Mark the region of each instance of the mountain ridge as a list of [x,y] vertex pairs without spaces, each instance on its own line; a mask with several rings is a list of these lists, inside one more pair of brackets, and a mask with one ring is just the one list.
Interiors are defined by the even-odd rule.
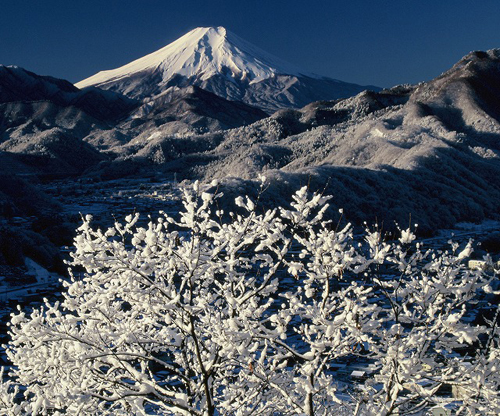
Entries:
[[241,80],[246,79],[250,82],[258,82],[276,74],[303,75],[311,77],[320,77],[310,73],[302,73],[297,67],[269,54],[256,46],[249,43],[223,27],[201,27],[192,30],[175,41],[156,51],[116,69],[99,72],[93,76],[74,84],[79,88],[84,88],[91,85],[98,85],[125,77],[131,74],[153,68],[162,70],[164,82],[177,74],[185,77],[200,76],[202,80],[207,79],[211,76],[223,73],[228,70],[232,72],[232,76]]
[[335,197],[333,203],[337,208],[345,208],[354,222],[377,219],[387,224],[408,221],[409,216],[420,225],[421,230],[431,233],[433,228],[450,227],[461,221],[478,221],[488,218],[499,218],[500,186],[496,178],[500,177],[500,115],[491,110],[497,101],[495,92],[500,84],[500,52],[490,51],[467,55],[453,68],[435,79],[415,86],[403,85],[378,92],[367,91],[343,100],[314,102],[300,109],[284,109],[250,125],[223,131],[177,137],[158,135],[135,143],[134,151],[116,159],[114,163],[125,165],[132,162],[144,169],[153,169],[183,179],[210,181],[215,178],[224,183],[223,191],[240,190],[251,191],[254,178],[262,172],[271,182],[270,205],[283,203],[290,192],[306,183]]
[[242,101],[271,113],[279,109],[290,107],[298,108],[315,100],[345,98],[369,88],[378,90],[377,87],[352,84],[307,72],[266,52],[222,27],[195,28],[170,44],[156,51],[116,69],[99,72],[93,76],[74,84],[81,89],[93,86],[118,92],[136,99],[149,100],[173,87],[183,87],[195,85],[232,101]]
[[[72,105],[57,105],[52,101],[14,101],[0,104],[0,151],[8,165],[34,173],[79,174],[96,181],[121,178],[161,176],[167,179],[211,181],[218,178],[226,191],[233,184],[239,189],[251,190],[252,181],[262,172],[270,179],[274,201],[281,204],[293,190],[307,182],[335,196],[335,206],[351,211],[352,221],[373,220],[375,216],[383,221],[407,221],[409,213],[425,229],[451,226],[460,221],[477,221],[499,217],[500,189],[497,179],[500,175],[500,112],[497,104],[500,91],[500,51],[472,52],[443,74],[430,81],[416,85],[402,85],[378,92],[366,91],[345,99],[317,101],[297,109],[282,109],[269,116],[244,104],[226,100],[195,85],[170,85],[165,91],[143,102],[124,118],[111,123],[102,123]],[[301,79],[292,77],[283,79],[291,89]]]
[[123,117],[134,108],[138,106],[137,101],[124,96],[120,94],[93,88],[81,90],[68,81],[48,76],[41,76],[18,66],[8,66],[0,65],[0,104],[19,102],[47,101],[59,106],[73,106],[85,112],[91,116],[103,122],[110,121],[112,122]]

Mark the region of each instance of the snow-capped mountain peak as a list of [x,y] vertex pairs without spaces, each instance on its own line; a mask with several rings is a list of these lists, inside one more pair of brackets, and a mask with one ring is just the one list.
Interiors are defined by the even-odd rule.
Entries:
[[78,88],[93,86],[118,92],[135,99],[153,100],[168,92],[171,87],[183,88],[194,85],[232,101],[241,101],[260,108],[271,113],[278,109],[291,107],[299,108],[313,101],[338,99],[348,97],[363,91],[366,87],[308,73],[266,52],[222,27],[201,27],[193,30],[166,46],[152,53],[114,70],[103,71],[76,84]]
[[160,70],[162,81],[166,82],[175,75],[180,75],[188,78],[195,77],[202,81],[220,73],[231,79],[246,80],[250,83],[258,82],[271,77],[277,74],[300,75],[301,71],[296,67],[264,51],[239,37],[223,27],[201,27],[193,30],[161,49],[117,69],[99,72],[95,75],[76,84],[80,88],[117,81],[125,77],[148,70]]

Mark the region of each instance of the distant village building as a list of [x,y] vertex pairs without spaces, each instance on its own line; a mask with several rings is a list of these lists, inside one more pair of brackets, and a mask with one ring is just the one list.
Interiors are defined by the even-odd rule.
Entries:
[[469,269],[474,270],[486,270],[487,266],[487,262],[483,260],[470,260],[469,259],[468,264]]
[[500,272],[500,261],[498,261],[494,263],[488,262],[484,260],[469,260],[468,263],[468,268],[471,270],[480,270],[493,272],[498,273]]
[[431,409],[431,415],[434,416],[450,416],[454,414],[459,408],[459,402],[450,402],[452,403],[448,403],[436,406]]

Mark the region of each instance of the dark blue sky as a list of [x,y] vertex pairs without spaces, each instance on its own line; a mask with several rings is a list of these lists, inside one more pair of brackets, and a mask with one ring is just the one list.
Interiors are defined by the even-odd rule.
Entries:
[[308,71],[350,82],[386,87],[401,83],[415,83],[436,77],[471,50],[500,47],[500,1],[496,0],[364,0],[337,1],[253,0],[240,1],[218,0],[138,0],[134,1],[124,0],[26,0],[3,2],[0,13],[0,64],[17,65],[40,74],[63,78],[76,82],[101,70],[115,68],[158,49],[198,26],[223,26],[259,47]]

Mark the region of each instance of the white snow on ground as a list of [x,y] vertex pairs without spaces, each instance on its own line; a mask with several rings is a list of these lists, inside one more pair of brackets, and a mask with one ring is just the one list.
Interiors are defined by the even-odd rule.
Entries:
[[53,279],[51,273],[40,265],[34,261],[29,258],[25,258],[25,264],[28,270],[27,274],[30,275],[35,276],[39,284],[48,282]]
[[0,275],[0,302],[4,303],[12,299],[19,300],[27,296],[31,295],[39,289],[45,289],[48,285],[57,283],[61,276],[50,272],[31,259],[27,258],[25,260],[25,264],[28,270],[27,275],[35,276],[37,283],[17,287],[8,285],[1,281],[4,279]]

